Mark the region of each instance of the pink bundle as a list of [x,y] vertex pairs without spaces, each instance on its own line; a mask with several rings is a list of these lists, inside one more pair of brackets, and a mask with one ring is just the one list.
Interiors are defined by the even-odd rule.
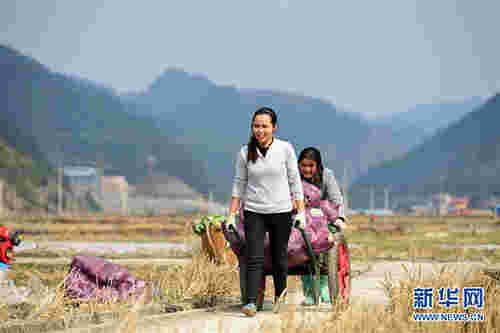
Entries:
[[[338,206],[333,206],[328,200],[321,200],[321,192],[317,187],[307,182],[302,181],[304,195],[308,204],[305,211],[307,223],[305,232],[311,244],[314,253],[317,254],[327,251],[333,246],[333,242],[329,241],[328,221],[334,221],[338,215]],[[288,244],[288,254],[289,268],[303,264],[309,260],[305,243],[299,229],[293,228],[292,229]],[[245,242],[244,223],[243,208],[241,208],[237,230],[241,240],[241,244],[231,231],[223,229],[225,237],[229,242],[231,247],[240,259],[246,260],[244,253],[241,252]],[[272,271],[272,267],[271,252],[269,244],[269,238],[266,233],[264,248],[265,255],[264,270],[268,272]]]
[[137,280],[131,276],[127,269],[123,267],[100,258],[88,256],[75,256],[71,262],[70,271],[64,280],[64,284],[67,295],[81,301],[87,301],[92,299],[96,299],[101,302],[116,300],[124,300],[131,296],[140,297],[145,292],[145,282],[142,280]]

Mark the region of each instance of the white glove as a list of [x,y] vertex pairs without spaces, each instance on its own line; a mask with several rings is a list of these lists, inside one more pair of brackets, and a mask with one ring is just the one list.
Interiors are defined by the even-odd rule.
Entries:
[[347,226],[347,225],[342,219],[338,218],[337,218],[334,223],[334,225],[338,227],[341,231],[345,231],[344,230]]
[[[226,228],[231,231],[235,231],[237,230],[236,221],[236,216],[234,215],[230,215],[226,218],[225,225],[226,223]],[[233,230],[230,229],[230,226],[234,227],[233,228]]]
[[334,235],[331,233],[329,233],[328,240],[330,243],[335,241],[338,242],[342,242],[344,239],[344,230],[347,226],[347,225],[342,219],[338,218],[337,218],[333,224],[338,228],[339,228],[339,231],[334,234],[336,235]]
[[329,233],[328,238],[328,240],[330,243],[335,242],[342,242],[344,239],[344,234],[342,231],[340,232],[335,233],[335,235],[331,233]]
[[303,211],[301,212],[300,212],[295,215],[293,225],[299,228],[300,229],[305,230],[306,228],[306,219],[305,212]]

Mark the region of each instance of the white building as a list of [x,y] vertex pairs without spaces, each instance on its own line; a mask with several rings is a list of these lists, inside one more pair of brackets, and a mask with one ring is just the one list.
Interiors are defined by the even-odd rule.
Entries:
[[83,166],[65,166],[63,169],[64,176],[68,179],[69,185],[73,188],[78,189],[82,188],[91,189],[89,188],[97,189],[98,180],[97,177],[97,172],[95,168]]

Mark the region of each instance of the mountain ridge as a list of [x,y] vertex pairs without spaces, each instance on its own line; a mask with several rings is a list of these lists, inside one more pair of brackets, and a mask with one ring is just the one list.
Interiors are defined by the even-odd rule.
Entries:
[[392,186],[394,192],[412,192],[427,195],[445,190],[460,195],[470,195],[484,199],[496,192],[500,191],[500,182],[497,176],[500,165],[500,134],[497,129],[500,119],[500,94],[496,94],[490,98],[481,106],[466,114],[459,120],[451,124],[447,128],[439,130],[431,137],[400,158],[386,161],[379,166],[370,169],[353,184],[351,190],[355,193],[360,191],[362,187],[371,186]]
[[[369,167],[377,165],[388,159],[403,155],[412,147],[420,142],[423,131],[400,128],[393,128],[392,123],[374,122],[366,119],[359,113],[342,111],[331,103],[320,98],[273,90],[245,88],[241,89],[231,86],[220,86],[209,80],[206,76],[188,73],[178,68],[167,68],[143,92],[126,98],[132,98],[140,104],[148,106],[152,116],[156,118],[160,127],[168,131],[181,142],[187,142],[194,147],[193,155],[200,156],[199,159],[213,167],[215,161],[216,170],[207,169],[207,174],[216,182],[221,196],[224,188],[228,193],[231,185],[229,180],[233,170],[232,162],[237,151],[249,140],[251,116],[256,109],[263,106],[273,107],[278,113],[278,136],[293,143],[297,152],[308,146],[316,146],[323,152],[325,165],[335,171],[337,175],[343,175],[345,170],[351,180],[367,171]],[[164,124],[175,124],[174,128]]]
[[0,46],[0,63],[2,73],[6,104],[5,114],[14,115],[25,133],[30,133],[48,160],[53,163],[61,156],[57,151],[58,145],[66,155],[78,160],[95,161],[101,157],[129,179],[132,184],[145,176],[147,157],[152,154],[159,158],[155,170],[180,178],[201,193],[213,192],[218,200],[225,201],[230,192],[234,159],[239,148],[249,140],[251,115],[260,106],[270,106],[277,110],[279,119],[277,136],[293,143],[297,152],[308,146],[316,146],[322,151],[326,166],[334,170],[340,183],[345,170],[351,180],[386,160],[403,155],[415,145],[415,138],[409,131],[395,129],[389,124],[374,124],[357,113],[347,112],[320,98],[264,89],[238,89],[232,86],[219,86],[203,75],[189,74],[180,68],[168,68],[143,91],[119,95],[111,88],[95,84],[89,80],[52,72],[45,66],[19,52]]
[[13,49],[0,45],[0,90],[3,94],[0,100],[3,104],[0,113],[12,122],[18,124],[22,133],[28,133],[32,136],[43,156],[54,166],[61,157],[66,163],[96,161],[100,159],[112,166],[132,183],[146,174],[146,159],[151,154],[157,155],[158,160],[157,168],[182,179],[189,185],[195,184],[198,189],[206,190],[202,169],[192,162],[188,148],[173,141],[167,134],[162,132],[151,117],[137,115],[136,108],[144,107],[130,102],[126,103],[110,89],[98,85],[94,85],[91,81],[53,72],[41,63]]

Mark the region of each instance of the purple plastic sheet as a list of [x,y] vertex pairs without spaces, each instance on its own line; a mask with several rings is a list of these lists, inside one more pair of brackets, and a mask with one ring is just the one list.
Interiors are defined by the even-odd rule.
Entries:
[[140,297],[145,292],[145,282],[142,280],[137,280],[130,274],[126,268],[97,257],[85,256],[75,256],[71,262],[69,274],[65,278],[64,284],[67,295],[81,301],[87,301],[92,299],[96,299],[100,302],[119,300],[124,300],[131,296]]
[[[305,198],[308,203],[305,211],[306,215],[306,234],[311,244],[314,253],[319,254],[329,250],[334,244],[328,240],[329,233],[328,226],[328,221],[334,221],[338,215],[338,206],[332,205],[328,200],[320,200],[321,196],[320,190],[316,186],[304,181],[302,182]],[[288,258],[289,268],[304,264],[310,259],[302,235],[298,229],[292,228],[288,244]],[[239,216],[239,222],[237,227],[241,242],[237,238],[232,231],[227,230],[224,226],[223,230],[226,240],[229,242],[232,249],[240,260],[246,261],[246,256],[243,250],[245,241],[243,207],[242,206]],[[264,266],[264,270],[268,272],[272,271],[272,260],[268,234],[266,233],[264,245],[265,259]]]

